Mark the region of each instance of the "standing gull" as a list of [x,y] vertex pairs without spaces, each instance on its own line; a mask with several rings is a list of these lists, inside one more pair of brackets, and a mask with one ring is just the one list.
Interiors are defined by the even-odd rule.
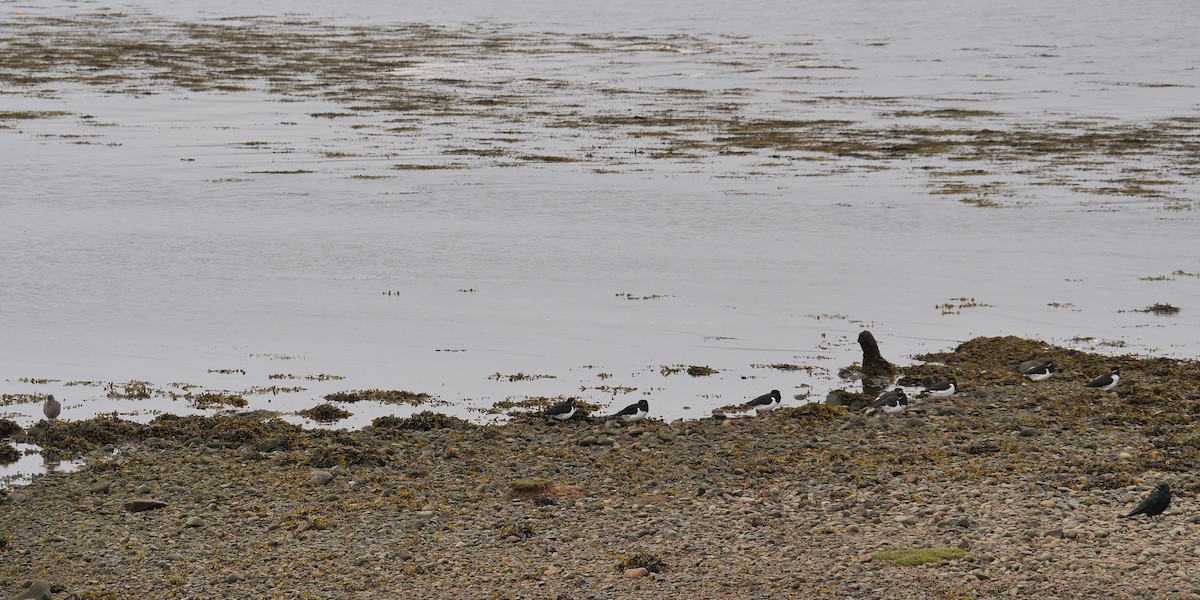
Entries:
[[61,413],[61,403],[55,399],[53,395],[48,395],[43,405],[43,412],[46,418],[50,420],[56,419]]

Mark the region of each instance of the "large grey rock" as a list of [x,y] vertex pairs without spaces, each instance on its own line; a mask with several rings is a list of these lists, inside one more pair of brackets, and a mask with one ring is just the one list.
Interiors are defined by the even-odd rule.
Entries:
[[124,505],[124,510],[133,513],[165,508],[168,504],[164,501],[151,499],[136,499],[128,501]]

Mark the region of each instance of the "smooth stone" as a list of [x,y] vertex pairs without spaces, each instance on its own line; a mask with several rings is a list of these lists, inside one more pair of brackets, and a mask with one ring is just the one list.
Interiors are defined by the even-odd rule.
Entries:
[[124,503],[124,510],[133,513],[165,508],[168,504],[164,501],[151,499],[136,499]]
[[13,600],[51,600],[52,598],[50,589],[46,584],[39,582],[34,582],[20,594],[14,597]]
[[635,568],[627,569],[624,573],[624,577],[630,579],[635,579],[643,577],[648,574],[648,569],[644,567],[639,567]]
[[327,471],[316,470],[310,473],[310,481],[316,485],[325,485],[330,483],[334,479],[334,475]]
[[1019,435],[1023,437],[1033,437],[1041,435],[1041,431],[1035,428],[1025,428],[1020,430]]
[[183,556],[180,552],[176,551],[172,551],[164,555],[164,559],[171,561],[178,561],[183,560]]
[[138,495],[146,495],[152,493],[152,488],[146,484],[142,484],[135,489],[134,493]]
[[241,573],[235,572],[231,573],[224,578],[224,583],[230,584],[245,580],[245,578]]
[[90,487],[88,491],[92,494],[108,494],[112,487],[114,481],[100,481]]
[[198,528],[204,526],[204,522],[202,518],[198,516],[192,516],[187,519],[184,525],[185,528]]

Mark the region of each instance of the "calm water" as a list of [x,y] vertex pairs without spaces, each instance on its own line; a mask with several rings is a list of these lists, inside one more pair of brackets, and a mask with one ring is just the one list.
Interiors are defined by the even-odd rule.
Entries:
[[[65,419],[114,411],[142,421],[159,412],[198,413],[180,399],[109,399],[107,384],[142,380],[163,391],[176,382],[238,393],[274,385],[305,390],[247,395],[252,407],[295,412],[335,390],[377,388],[428,392],[451,404],[442,410],[480,418],[472,409],[532,395],[577,395],[618,409],[648,393],[654,413],[669,418],[697,416],[777,387],[789,396],[844,386],[831,372],[858,358],[856,333],[869,327],[891,360],[949,347],[977,335],[1023,335],[1104,351],[1196,357],[1200,345],[1200,256],[1196,251],[1196,129],[1184,129],[1168,151],[1060,165],[1035,155],[964,161],[932,156],[881,161],[767,148],[654,157],[659,139],[635,127],[565,126],[565,121],[661,113],[720,114],[724,125],[754,119],[841,119],[883,133],[895,124],[1060,130],[1073,121],[1114,130],[1198,117],[1195,32],[1200,14],[1190,3],[878,2],[441,3],[228,2],[0,2],[1,52],[50,35],[176,37],[191,24],[238,23],[260,31],[316,35],[314,55],[333,54],[328,38],[350,31],[389,40],[388,28],[433,24],[455,41],[354,80],[364,93],[293,93],[251,80],[238,90],[194,90],[150,78],[135,83],[143,93],[80,81],[80,69],[63,64],[60,80],[3,87],[0,112],[63,111],[56,117],[0,120],[0,280],[0,393],[53,393],[65,400]],[[361,110],[352,105],[388,96],[371,86],[390,81],[452,98],[514,96],[494,110]],[[1002,208],[978,208],[944,192],[948,171],[973,169]],[[412,408],[353,405],[348,428]],[[721,371],[711,378],[660,374],[663,365],[708,365]],[[1132,177],[1146,179],[1156,194],[1112,194],[1104,188]],[[41,416],[37,405],[16,404],[0,412],[26,426]],[[1174,318],[1127,311],[1158,302],[1182,308]],[[981,112],[969,124],[929,113],[947,108]],[[721,135],[698,123],[675,133],[711,140]],[[757,367],[777,363],[815,366],[815,375]],[[555,378],[508,382],[517,373]],[[320,373],[346,379],[307,381]]]

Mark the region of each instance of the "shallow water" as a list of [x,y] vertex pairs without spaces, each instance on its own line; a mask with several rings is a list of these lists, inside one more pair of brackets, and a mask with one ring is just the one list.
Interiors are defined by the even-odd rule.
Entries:
[[[144,421],[161,412],[202,413],[164,394],[184,387],[246,393],[251,407],[292,413],[338,390],[377,388],[427,392],[450,404],[438,409],[477,418],[497,400],[573,394],[617,409],[648,394],[659,417],[694,417],[778,387],[788,399],[843,386],[835,371],[859,357],[855,336],[867,327],[894,361],[981,335],[1022,335],[1088,349],[1195,357],[1200,347],[1200,260],[1195,250],[1198,163],[1193,32],[1200,17],[1184,2],[1129,3],[695,3],[554,3],[533,1],[397,7],[391,2],[62,2],[0,2],[3,52],[19,57],[0,79],[0,156],[5,182],[0,202],[0,377],[4,394],[55,393],[71,420],[109,412]],[[358,404],[339,426],[360,427],[375,416],[421,409]],[[109,398],[109,384],[145,380],[157,393],[147,400]],[[0,407],[24,426],[41,416],[36,403]],[[663,375],[662,366],[710,365],[715,376]],[[1159,301],[1182,308],[1174,317],[1128,312]],[[772,363],[812,366],[814,373],[764,368]],[[517,373],[554,377],[509,382]]]

